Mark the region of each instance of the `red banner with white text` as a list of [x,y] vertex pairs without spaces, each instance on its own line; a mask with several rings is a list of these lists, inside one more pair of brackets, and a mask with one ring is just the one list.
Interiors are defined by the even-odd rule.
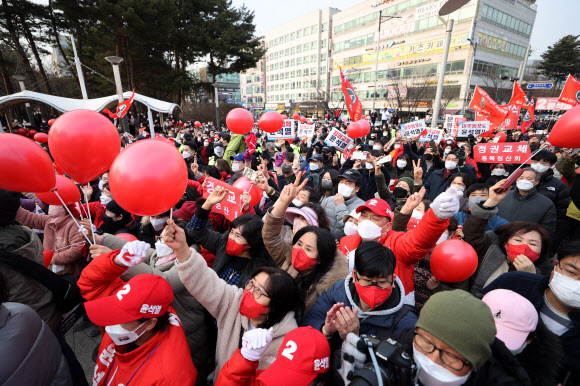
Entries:
[[[496,163],[521,164],[532,156],[527,142],[515,142],[513,143],[485,143],[476,145],[473,150],[473,157],[476,162],[485,163]],[[529,160],[525,163],[532,163]]]
[[229,194],[222,202],[215,205],[212,209],[214,212],[223,214],[226,219],[232,221],[241,215],[242,199],[243,192],[241,190],[214,178],[209,177],[205,179],[205,186],[203,189],[203,198],[207,198],[214,191],[217,186],[221,186],[225,189],[229,190]]

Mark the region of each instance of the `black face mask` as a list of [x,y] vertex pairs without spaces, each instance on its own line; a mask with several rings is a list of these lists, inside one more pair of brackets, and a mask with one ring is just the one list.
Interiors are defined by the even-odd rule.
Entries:
[[427,153],[428,154],[424,154],[423,158],[427,161],[429,161],[433,159],[433,154]]
[[100,228],[103,232],[113,234],[119,230],[125,225],[122,220],[123,219],[115,221],[113,218],[103,214],[101,218],[103,222],[103,224]]
[[539,147],[538,145],[531,145],[529,146],[532,153],[536,151]]
[[323,158],[325,162],[329,160],[330,159],[330,155],[328,154],[323,154]]
[[406,198],[408,195],[409,194],[407,190],[401,187],[395,187],[394,191],[393,192],[394,197],[398,199]]

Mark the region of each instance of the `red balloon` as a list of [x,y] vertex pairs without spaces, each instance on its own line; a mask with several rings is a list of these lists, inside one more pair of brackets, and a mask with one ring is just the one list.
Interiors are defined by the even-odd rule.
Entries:
[[557,120],[547,140],[551,145],[560,147],[575,148],[580,148],[580,137],[577,133],[580,126],[580,104],[565,113]]
[[294,113],[293,115],[293,119],[296,120],[300,120],[301,117],[300,116],[298,113]]
[[471,245],[466,242],[455,239],[451,239],[443,242],[435,247],[431,253],[430,262],[431,271],[437,280],[449,283],[456,283],[467,279],[476,271],[478,263],[477,253]]
[[228,113],[226,117],[226,124],[229,129],[233,132],[237,134],[246,134],[250,132],[254,126],[254,118],[251,113],[247,110],[243,108],[235,108]]
[[48,121],[48,125],[51,126],[52,126],[55,121],[55,119],[51,119]]
[[114,159],[120,154],[120,139],[116,128],[108,118],[94,111],[81,109],[69,111],[61,116],[54,122],[49,134],[49,146],[53,157],[60,167],[75,181],[82,184],[88,183],[109,170]]
[[62,175],[66,174],[64,170],[59,166],[58,165],[55,161],[54,164],[54,168],[58,174]]
[[0,133],[0,188],[12,191],[21,192],[44,192],[48,191],[54,187],[56,182],[52,162],[46,151],[32,140],[16,134],[8,133]]
[[194,126],[199,127],[201,127],[201,123],[199,121],[195,121],[194,124]]
[[357,122],[362,131],[362,135],[360,136],[365,136],[369,134],[371,127],[371,126],[368,120],[364,119],[362,119]]
[[306,121],[306,117],[302,116],[300,118],[300,122],[303,123],[307,122]]
[[22,136],[26,136],[28,132],[27,131],[26,129],[22,128],[18,128],[16,131],[17,134]]
[[44,133],[38,133],[34,135],[34,139],[35,141],[43,144],[48,142],[48,134]]
[[347,127],[346,134],[351,138],[358,138],[362,136],[362,130],[358,122],[351,122]]
[[263,194],[263,190],[262,190],[257,186],[251,182],[248,178],[243,176],[239,178],[234,182],[233,186],[245,192],[249,192],[252,198],[251,199],[250,206],[255,206],[259,203],[261,199]]
[[48,268],[52,260],[54,253],[54,251],[53,250],[45,249],[43,251],[43,260],[45,268]]
[[145,216],[158,215],[171,209],[181,198],[186,188],[188,175],[187,168],[182,156],[175,146],[164,141],[152,139],[137,141],[120,153],[111,166],[109,174],[109,184],[111,193],[114,199],[119,205],[130,213]]
[[273,111],[268,111],[261,116],[258,122],[259,127],[265,131],[270,133],[274,133],[280,130],[284,124],[284,120],[280,113]]
[[288,119],[287,115],[282,115],[282,117],[285,121],[286,120]]
[[[80,192],[78,188],[74,182],[67,178],[57,174],[55,187],[59,195],[65,203],[67,205],[80,201],[81,197]],[[52,205],[62,205],[61,202],[53,191],[47,191],[49,192],[37,193],[36,192],[36,196],[43,202]]]
[[115,234],[115,237],[118,237],[125,240],[129,242],[136,241],[139,239],[133,235],[129,233],[121,233],[119,234]]
[[38,131],[34,129],[30,129],[32,130],[29,130],[27,136],[30,138],[34,138],[35,135],[38,134]]

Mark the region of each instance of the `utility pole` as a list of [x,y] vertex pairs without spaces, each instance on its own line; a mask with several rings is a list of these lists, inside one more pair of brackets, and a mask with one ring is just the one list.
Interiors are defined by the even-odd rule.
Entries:
[[[75,42],[73,35],[70,35],[71,43],[75,60],[75,63],[78,77],[83,99],[88,99],[84,78],[79,57],[78,58]],[[57,38],[58,40],[58,35]]]
[[381,23],[383,18],[385,18],[389,20],[396,18],[402,18],[399,16],[382,16],[382,9],[379,13],[379,21],[377,41],[376,50],[375,74],[375,77],[373,93],[373,104],[372,111],[375,111],[375,104],[377,93],[376,91],[377,87],[378,70],[379,58],[379,47],[380,39]]
[[[117,94],[119,103],[122,103],[124,100],[122,86],[119,66],[123,59],[123,58],[115,56],[110,56],[105,58],[108,61],[112,64],[113,68]],[[123,126],[124,132],[129,133],[129,129],[127,116],[125,115],[121,120]]]
[[[28,118],[31,126],[37,128],[33,113],[31,107],[29,103],[25,103],[25,108],[27,112]],[[18,81],[21,91],[26,91],[24,80],[28,79],[25,76],[21,75],[16,75],[12,77]]]

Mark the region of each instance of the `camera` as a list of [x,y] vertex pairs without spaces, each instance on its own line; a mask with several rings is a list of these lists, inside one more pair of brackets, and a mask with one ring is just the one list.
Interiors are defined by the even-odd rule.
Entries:
[[354,374],[350,384],[352,386],[399,385],[410,384],[416,372],[417,368],[413,360],[412,355],[407,352],[401,344],[391,338],[380,340],[374,337],[365,335],[362,335],[357,345],[357,349],[362,352],[368,352],[366,361],[364,367],[359,370]]

